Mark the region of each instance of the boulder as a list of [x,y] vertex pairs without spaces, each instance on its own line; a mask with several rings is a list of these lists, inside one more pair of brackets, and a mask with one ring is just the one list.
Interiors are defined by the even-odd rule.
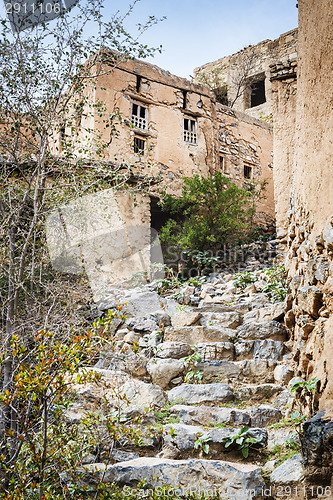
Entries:
[[249,312],[244,315],[244,323],[258,323],[270,321],[278,321],[282,319],[284,315],[284,302],[280,302],[275,304],[265,307],[255,309]]
[[303,467],[302,456],[300,453],[293,456],[293,457],[287,460],[274,470],[270,476],[271,483],[282,484],[290,484],[301,481],[304,477],[305,473]]
[[196,326],[177,328],[167,327],[165,331],[164,340],[167,341],[176,341],[185,343],[191,346],[198,343],[211,342],[228,342],[231,337],[235,336],[235,331],[229,328],[221,328],[215,325],[216,326]]
[[211,361],[217,360],[221,360],[232,361],[234,358],[234,347],[233,343],[229,342],[211,342],[209,343],[202,343],[196,344],[196,348],[198,353],[202,358],[202,360],[206,361],[213,360]]
[[153,359],[148,362],[147,368],[148,372],[152,379],[153,383],[158,385],[164,389],[168,387],[170,381],[179,375],[184,371],[184,363],[177,359]]
[[251,427],[263,428],[272,423],[277,422],[282,418],[282,414],[280,410],[276,409],[273,405],[262,405],[258,407],[251,409]]
[[235,354],[236,358],[239,358],[243,359],[249,357],[252,353],[254,344],[254,340],[242,340],[238,341],[238,339],[234,344]]
[[226,382],[232,379],[239,378],[242,373],[242,362],[237,362],[220,360],[218,361],[205,361],[195,364],[195,370],[203,370],[204,380],[217,378],[221,381]]
[[201,313],[195,312],[178,311],[178,312],[171,317],[171,325],[175,328],[180,328],[190,326],[197,324],[201,317]]
[[95,481],[101,480],[107,483],[114,482],[123,485],[128,485],[128,494],[133,491],[133,496],[139,496],[141,492],[132,487],[139,482],[146,480],[148,487],[158,487],[162,484],[176,488],[179,493],[186,496],[204,491],[213,490],[221,491],[221,499],[231,498],[235,500],[250,500],[260,492],[264,486],[259,467],[248,464],[232,464],[224,461],[192,459],[188,460],[176,460],[142,457],[139,459],[107,466],[104,470],[97,469],[95,473]]
[[273,372],[276,364],[276,362],[265,359],[252,359],[248,360],[244,360],[243,362],[242,375],[247,378],[250,383],[262,382],[268,383],[273,382],[274,378]]
[[267,384],[254,385],[241,387],[235,390],[234,396],[236,400],[244,401],[248,400],[255,401],[265,401],[278,393],[282,392],[283,388],[282,386],[267,383]]
[[237,339],[256,340],[270,339],[277,340],[286,340],[288,333],[284,325],[276,321],[268,321],[270,322],[258,323],[245,323],[237,329]]
[[284,343],[280,341],[269,340],[265,339],[266,340],[257,340],[254,342],[253,357],[256,359],[265,359],[274,361],[278,361],[281,357],[284,351]]
[[238,312],[211,313],[204,313],[204,314],[200,321],[201,325],[207,326],[210,325],[218,325],[224,328],[236,329],[243,322],[241,314]]
[[219,402],[220,403],[226,403],[233,400],[233,392],[227,384],[217,383],[212,384],[184,384],[169,391],[168,398],[171,403],[178,404],[186,403],[189,404],[199,404]]
[[204,406],[176,405],[170,408],[171,415],[179,417],[182,423],[193,425],[202,425],[223,423],[231,425],[244,426],[249,425],[250,421],[250,414],[244,410],[240,410],[232,408],[225,408]]
[[[127,382],[119,389],[121,396],[124,396],[128,400],[128,404],[132,404],[140,406],[148,407],[151,405],[161,406],[165,405],[166,401],[166,397],[163,391],[160,386],[143,382],[138,380],[132,380]],[[112,392],[111,399],[115,400],[116,399]],[[126,400],[125,403],[126,406]]]
[[167,341],[160,344],[156,350],[156,356],[159,358],[169,358],[178,359],[189,356],[193,353],[193,350],[187,343],[174,341]]
[[275,366],[274,373],[274,382],[278,384],[287,385],[294,375],[294,370],[288,365],[282,364]]
[[204,432],[203,428],[199,426],[188,425],[181,423],[175,423],[173,424],[168,424],[163,426],[163,436],[164,442],[167,446],[169,445],[176,446],[180,451],[193,450],[195,441],[198,439],[198,436],[203,434]]

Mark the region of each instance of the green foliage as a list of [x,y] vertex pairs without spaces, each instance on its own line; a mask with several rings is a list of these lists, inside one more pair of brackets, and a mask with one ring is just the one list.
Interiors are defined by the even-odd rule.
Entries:
[[263,292],[267,293],[270,298],[272,302],[279,302],[283,301],[286,297],[287,293],[287,286],[286,282],[287,276],[284,265],[279,266],[274,266],[265,270],[265,273],[268,278],[267,285],[263,288]]
[[282,420],[271,425],[272,428],[277,429],[287,427],[296,427],[298,426],[307,418],[306,415],[301,415],[300,411],[295,411],[291,413],[290,417],[286,417],[282,419]]
[[315,377],[308,381],[300,381],[298,380],[294,381],[291,387],[291,392],[295,392],[300,389],[306,393],[312,393],[316,391],[318,383],[320,379]]
[[230,437],[225,444],[225,448],[227,448],[233,444],[235,444],[234,443],[238,445],[238,449],[241,450],[242,454],[244,458],[247,458],[249,454],[249,449],[255,444],[259,442],[256,438],[252,438],[248,436],[249,427],[245,426],[240,430],[238,434]]
[[184,360],[185,366],[188,371],[185,377],[184,382],[189,382],[194,381],[194,383],[199,383],[202,381],[204,373],[202,369],[198,370],[195,368],[197,363],[201,363],[202,359],[201,355],[198,352],[196,344],[195,346],[191,346],[194,351],[191,355],[187,356]]
[[200,251],[197,250],[193,251],[188,251],[184,252],[189,258],[191,263],[198,269],[199,277],[202,274],[207,274],[211,270],[216,268],[220,263],[221,265],[222,259],[218,256],[213,256],[211,251]]
[[197,440],[194,443],[194,449],[201,449],[203,453],[207,455],[209,452],[210,447],[208,443],[213,439],[209,436],[203,437],[205,436],[198,436]]
[[245,271],[247,272],[245,272],[236,274],[233,280],[234,286],[243,290],[250,284],[253,283],[258,280],[257,276],[254,273]]
[[[206,178],[196,175],[192,178],[185,178],[180,199],[165,193],[160,203],[162,210],[166,211],[174,217],[163,226],[160,233],[161,241],[192,253],[199,252],[220,248],[226,243],[235,241],[243,236],[251,228],[257,200],[261,198],[264,187],[264,183],[256,185],[250,184],[247,189],[240,189],[229,179],[225,177],[220,173],[216,173],[213,177]],[[201,260],[207,258],[207,255],[196,254]]]

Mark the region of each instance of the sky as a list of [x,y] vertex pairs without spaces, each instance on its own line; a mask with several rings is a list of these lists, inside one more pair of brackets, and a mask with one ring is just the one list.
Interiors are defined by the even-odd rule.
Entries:
[[[234,53],[246,46],[256,44],[265,39],[275,39],[281,34],[295,28],[298,24],[297,15],[296,0],[166,0],[162,1],[154,0],[141,0],[136,6],[132,15],[132,22],[144,20],[145,16],[154,15],[158,17],[167,16],[166,20],[153,27],[145,36],[145,43],[154,46],[162,44],[163,48],[163,54],[156,54],[154,58],[149,61],[176,75],[188,78],[196,67]],[[106,10],[111,12],[113,7],[117,3],[112,0]],[[125,9],[127,3],[123,1],[121,9]]]
[[[137,23],[143,23],[152,15],[161,18],[165,16],[165,20],[150,28],[140,41],[150,46],[163,46],[163,52],[147,60],[176,75],[188,78],[193,74],[194,68],[236,52],[246,46],[256,44],[265,39],[273,39],[297,26],[297,0],[144,0],[138,0],[131,15],[127,20],[126,28],[133,34]],[[110,18],[118,11],[125,14],[132,0],[105,0],[104,16]],[[4,4],[0,1],[0,17],[5,17]],[[28,0],[15,0],[21,3]],[[71,14],[75,15],[75,7]]]

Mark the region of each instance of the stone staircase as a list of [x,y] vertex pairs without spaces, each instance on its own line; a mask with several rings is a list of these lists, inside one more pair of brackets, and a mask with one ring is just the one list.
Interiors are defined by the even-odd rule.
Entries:
[[[221,499],[279,498],[275,488],[302,481],[303,471],[299,454],[290,459],[289,475],[278,467],[282,452],[297,451],[297,436],[292,428],[287,425],[293,398],[288,385],[293,376],[292,358],[288,345],[288,332],[283,324],[283,303],[272,304],[261,290],[263,277],[258,270],[259,285],[251,284],[243,292],[233,286],[232,277],[218,278],[195,289],[188,287],[183,293],[196,305],[179,305],[172,299],[158,299],[160,308],[156,311],[156,301],[151,305],[154,291],[145,289],[146,298],[125,323],[120,322],[114,332],[114,351],[103,353],[95,368],[106,382],[103,394],[93,387],[80,388],[76,405],[70,410],[72,419],[86,408],[96,409],[104,398],[113,409],[127,418],[133,428],[141,432],[140,445],[125,438],[117,443],[111,454],[112,462],[91,454],[84,463],[88,476],[132,488],[145,478],[151,488],[162,487],[180,489],[184,495],[192,488],[192,492],[219,491]],[[134,307],[129,298],[129,310]]]

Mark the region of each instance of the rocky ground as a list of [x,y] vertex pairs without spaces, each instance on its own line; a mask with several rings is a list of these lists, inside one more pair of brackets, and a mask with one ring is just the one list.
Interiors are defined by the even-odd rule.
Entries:
[[[195,280],[163,296],[156,292],[156,283],[125,292],[115,291],[98,305],[98,315],[104,317],[122,301],[127,319],[116,318],[108,327],[113,339],[111,348],[101,353],[95,368],[101,375],[104,385],[77,386],[76,402],[68,413],[68,421],[78,421],[87,409],[101,414],[100,447],[84,459],[87,474],[85,480],[94,490],[95,481],[114,482],[134,489],[138,482],[146,479],[151,487],[173,487],[186,494],[191,487],[193,491],[220,491],[221,499],[292,498],[296,487],[302,488],[303,470],[296,424],[291,417],[295,397],[290,388],[294,378],[294,370],[287,330],[283,324],[284,302],[273,302],[266,291],[268,274],[260,269],[253,272],[255,282],[241,288],[235,286],[234,275],[226,274]],[[112,414],[118,426],[117,438],[111,439],[102,421]]]

